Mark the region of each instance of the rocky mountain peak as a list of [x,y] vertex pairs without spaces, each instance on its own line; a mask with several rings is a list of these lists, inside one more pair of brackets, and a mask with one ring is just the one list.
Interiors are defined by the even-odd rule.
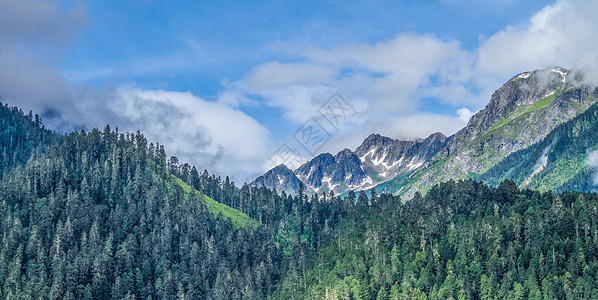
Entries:
[[390,145],[394,142],[394,140],[388,137],[382,136],[379,134],[372,134],[368,136],[356,150],[355,152],[359,154],[364,151],[363,150],[381,147],[386,147]]
[[431,135],[424,139],[421,139],[422,142],[426,141],[433,142],[444,142],[447,138],[447,136],[440,132],[438,132],[431,134]]
[[339,152],[334,156],[336,160],[345,159],[343,158],[349,157],[353,155],[356,155],[350,150],[351,149],[345,148]]
[[366,175],[361,167],[361,163],[359,157],[349,149],[344,149],[334,156],[328,153],[321,154],[316,157],[299,168],[295,172],[296,176],[307,186],[311,187],[316,191],[321,191],[334,190],[341,185],[345,186],[350,185],[359,185],[364,179]]
[[269,172],[281,174],[284,173],[293,173],[293,171],[288,168],[285,164],[279,164],[279,165],[268,171],[267,173]]
[[295,194],[297,193],[300,181],[293,172],[285,164],[281,164],[266,172],[265,174],[255,179],[251,184],[259,187],[264,186],[270,188],[275,188],[280,191],[284,191]]
[[333,155],[329,153],[322,153],[317,156],[311,160],[307,162],[298,168],[294,173],[310,172],[308,171],[314,167],[321,167],[325,168],[335,163],[335,159]]

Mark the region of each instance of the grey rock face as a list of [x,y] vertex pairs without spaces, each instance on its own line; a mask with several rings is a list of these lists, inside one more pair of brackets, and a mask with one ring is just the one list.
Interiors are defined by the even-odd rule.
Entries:
[[366,175],[361,167],[361,163],[358,156],[348,149],[344,149],[334,156],[328,153],[321,154],[297,169],[295,173],[300,180],[307,186],[316,191],[327,191],[331,190],[335,192],[339,192],[345,190],[349,187],[354,187],[360,184],[366,179]]
[[360,157],[365,170],[369,173],[373,173],[378,175],[375,181],[380,182],[387,180],[396,176],[416,169],[422,166],[432,157],[445,145],[446,137],[441,133],[434,133],[427,138],[413,141],[409,141],[395,140],[375,134],[370,135],[355,151]]
[[494,93],[485,108],[474,115],[465,127],[452,136],[445,149],[438,154],[445,157],[454,152],[458,151],[490,129],[495,123],[505,119],[519,107],[533,104],[565,87],[567,76],[569,70],[559,67],[551,68],[521,73],[512,78]]

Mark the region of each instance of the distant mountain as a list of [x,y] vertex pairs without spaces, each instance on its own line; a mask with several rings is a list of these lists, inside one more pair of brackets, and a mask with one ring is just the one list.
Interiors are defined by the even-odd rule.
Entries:
[[348,149],[344,149],[335,155],[324,153],[317,156],[292,172],[284,165],[277,166],[256,179],[252,184],[258,186],[264,186],[282,191],[297,193],[300,181],[303,183],[307,192],[328,192],[332,191],[336,194],[341,194],[350,190],[367,190],[382,182],[393,178],[397,176],[417,169],[424,164],[440,149],[445,145],[446,137],[441,133],[434,133],[427,138],[413,141],[396,140],[376,134],[369,135],[354,152]]
[[[333,191],[338,194],[349,190],[360,191],[374,187],[378,190],[402,195],[407,199],[411,198],[416,191],[426,191],[435,184],[452,179],[464,179],[480,176],[512,153],[526,148],[542,140],[558,126],[580,115],[595,103],[598,97],[595,87],[583,84],[584,74],[577,70],[570,70],[560,67],[553,67],[540,70],[520,73],[509,80],[493,94],[487,106],[473,116],[465,127],[448,138],[438,132],[424,139],[409,141],[396,140],[376,134],[371,135],[353,152],[347,149],[340,152],[335,156],[327,153],[321,154],[292,173],[312,192]],[[288,186],[276,185],[266,185],[272,188],[288,190]],[[288,179],[291,183],[299,185],[295,179]],[[293,177],[290,173],[286,172],[286,176]],[[253,184],[263,184],[256,180]]]
[[419,171],[408,176],[398,176],[392,180],[381,184],[377,189],[403,195],[407,199],[411,198],[416,191],[426,191],[435,184],[452,179],[464,179],[474,177],[484,173],[512,153],[525,148],[542,140],[559,125],[572,119],[585,111],[597,101],[598,97],[595,87],[583,85],[583,73],[576,70],[568,70],[557,66],[546,69],[521,73],[511,79],[493,94],[488,105],[472,117],[466,127],[447,139],[446,146],[442,149]]

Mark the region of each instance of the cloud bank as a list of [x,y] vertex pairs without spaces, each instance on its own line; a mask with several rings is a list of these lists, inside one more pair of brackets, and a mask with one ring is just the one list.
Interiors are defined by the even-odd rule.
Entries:
[[77,29],[86,26],[87,18],[84,6],[78,2],[69,8],[62,7],[59,0],[6,0],[0,2],[0,100],[18,105],[25,109],[44,110],[66,98],[68,94],[68,80],[62,76],[55,66],[55,55],[63,48]]
[[146,90],[125,86],[117,89],[98,90],[91,88],[80,88],[75,90],[71,96],[80,99],[66,107],[59,107],[43,121],[54,128],[60,128],[66,131],[75,128],[102,128],[107,124],[118,128],[120,132],[133,132],[140,130],[149,140],[166,146],[168,155],[176,155],[184,162],[188,162],[202,169],[207,169],[214,173],[229,175],[238,181],[242,181],[248,172],[254,171],[267,157],[272,146],[268,130],[255,120],[241,111],[222,102],[207,101],[188,92],[178,92],[159,90]]

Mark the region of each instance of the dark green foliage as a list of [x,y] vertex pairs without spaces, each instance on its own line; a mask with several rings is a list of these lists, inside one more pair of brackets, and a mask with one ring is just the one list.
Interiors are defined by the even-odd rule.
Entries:
[[55,142],[58,137],[50,131],[45,129],[38,114],[33,115],[31,111],[26,115],[18,107],[10,107],[0,103],[0,177],[7,171],[18,165],[23,165],[29,159],[32,154],[40,153],[45,147]]
[[512,181],[504,181],[496,189],[474,181],[448,182],[432,188],[425,197],[418,196],[404,204],[394,197],[383,194],[378,197],[379,209],[371,205],[363,218],[348,221],[347,226],[341,226],[336,232],[336,239],[320,250],[306,276],[307,285],[296,294],[292,294],[293,279],[288,277],[275,295],[277,299],[290,299],[292,295],[298,299],[469,299],[595,299],[598,295],[598,195],[594,194],[566,192],[558,195],[518,189]]

